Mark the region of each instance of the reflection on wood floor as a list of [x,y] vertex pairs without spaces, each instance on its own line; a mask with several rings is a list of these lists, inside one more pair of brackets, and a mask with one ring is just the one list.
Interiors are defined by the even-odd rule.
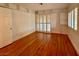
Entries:
[[77,55],[77,54],[69,39],[67,35],[63,34],[49,33],[47,33],[35,32],[25,37],[20,39],[21,40],[18,40],[15,42],[5,47],[0,49],[0,55],[5,56],[72,56],[73,54],[73,56]]

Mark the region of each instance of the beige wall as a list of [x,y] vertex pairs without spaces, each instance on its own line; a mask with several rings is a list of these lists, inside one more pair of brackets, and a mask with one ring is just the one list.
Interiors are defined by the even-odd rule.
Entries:
[[14,32],[13,37],[15,40],[27,35],[35,31],[35,14],[32,12],[33,13],[20,11],[14,10],[13,11],[13,28],[14,28],[13,32],[14,30],[13,34]]
[[[0,18],[1,20],[0,20],[0,48],[3,47],[35,31],[35,13],[33,11],[29,10],[28,11],[21,7],[20,7],[20,10],[19,10],[15,8],[15,9],[14,8],[8,8],[8,7],[0,7]],[[7,27],[10,26],[12,28],[12,39],[9,39],[9,37],[11,37],[11,34],[9,35],[8,33],[10,33],[10,31],[9,32],[10,28],[6,28],[6,27],[4,27],[4,26],[7,26]],[[8,29],[7,31],[6,29]],[[5,6],[5,5],[3,4]],[[5,25],[5,24],[7,24]],[[1,5],[0,5],[1,6]],[[11,21],[11,22],[10,21]],[[9,22],[9,23],[8,22]],[[1,25],[2,24],[2,25]],[[11,25],[10,24],[11,24]],[[3,25],[4,25],[4,26]],[[4,29],[5,28],[5,29]],[[3,33],[4,33],[4,34]],[[3,35],[2,34],[3,34]],[[8,35],[8,36],[7,36]],[[8,39],[8,40],[7,40]]]
[[12,25],[12,18],[11,9],[4,8],[0,7],[0,47],[3,47],[11,43],[12,43],[12,29],[11,31]]
[[60,15],[60,24],[63,25],[67,25],[68,24],[67,19],[68,19],[67,16],[67,12],[61,12]]
[[58,34],[59,30],[59,29],[55,27],[59,27],[60,25],[60,18],[59,13],[52,13],[51,16],[51,20],[52,32],[57,32]]

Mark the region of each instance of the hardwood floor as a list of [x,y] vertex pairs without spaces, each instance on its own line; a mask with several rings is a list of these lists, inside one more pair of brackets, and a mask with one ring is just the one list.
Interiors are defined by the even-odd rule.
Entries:
[[0,55],[3,56],[76,56],[77,54],[69,39],[67,35],[62,34],[50,33],[52,34],[46,33],[42,33],[37,32],[33,33],[25,37],[20,39],[21,40],[18,40],[15,42],[5,47],[0,49]]

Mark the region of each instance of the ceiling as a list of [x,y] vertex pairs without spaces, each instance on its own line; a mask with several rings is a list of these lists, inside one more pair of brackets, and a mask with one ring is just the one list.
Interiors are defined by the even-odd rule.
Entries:
[[56,9],[62,9],[67,8],[69,4],[67,3],[43,3],[41,6],[40,3],[20,3],[19,5],[24,7],[28,9],[31,9],[36,11],[43,10]]

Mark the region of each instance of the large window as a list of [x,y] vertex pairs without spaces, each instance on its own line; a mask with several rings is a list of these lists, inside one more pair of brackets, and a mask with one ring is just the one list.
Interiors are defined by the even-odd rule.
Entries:
[[68,26],[76,30],[77,30],[77,18],[78,8],[76,8],[72,10],[68,13]]
[[51,26],[50,15],[37,15],[36,24],[36,30],[39,31],[46,32],[50,32],[51,30]]

